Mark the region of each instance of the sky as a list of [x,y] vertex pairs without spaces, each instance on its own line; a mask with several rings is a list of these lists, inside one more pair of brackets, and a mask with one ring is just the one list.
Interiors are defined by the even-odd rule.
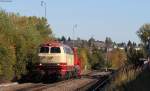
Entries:
[[[93,37],[97,40],[101,40],[104,41],[106,37],[111,37],[113,41],[120,42],[126,42],[129,40],[134,41],[139,43],[140,39],[137,37],[136,33],[141,26],[146,23],[150,23],[150,0],[42,0],[47,3],[46,4],[47,10],[47,14],[46,16],[55,36],[58,37],[64,36],[73,38],[74,35],[76,39],[78,36],[82,39],[88,39],[92,37]],[[7,12],[11,12],[18,13],[21,15],[26,16],[33,16],[44,17],[44,7],[41,6],[41,0],[11,0],[11,2],[3,2],[9,0],[0,0],[0,8],[6,10]],[[74,25],[77,24],[77,28],[74,28],[74,34],[73,31],[73,25]]]

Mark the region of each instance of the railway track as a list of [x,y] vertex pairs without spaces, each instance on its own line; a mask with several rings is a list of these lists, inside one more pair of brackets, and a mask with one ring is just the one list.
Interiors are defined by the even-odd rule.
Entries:
[[109,76],[105,76],[103,77],[95,84],[93,86],[86,91],[102,91],[100,90],[104,88],[104,87],[110,80]]
[[0,87],[0,91],[43,91],[45,89],[49,88],[54,87],[61,84],[72,81],[74,79],[68,79],[70,80],[66,80],[53,83],[45,83],[47,84],[41,83],[27,83],[15,85],[9,87],[1,88]]
[[111,74],[107,75],[109,74],[105,75],[94,75],[91,77],[99,79],[96,81],[92,81],[94,82],[89,83],[82,87],[77,89],[77,91],[100,91],[105,87],[108,82],[109,84],[109,82],[112,78],[114,74],[112,71]]
[[38,84],[34,84],[30,86],[22,88],[15,90],[16,91],[41,91],[47,89],[51,87],[54,87],[61,84],[74,80],[72,79],[68,79],[70,80],[66,80],[58,82],[57,82],[50,84],[44,84],[42,83]]
[[[45,83],[29,83],[19,84],[15,86],[11,87],[9,88],[11,89],[7,89],[1,90],[0,91],[90,91],[94,90],[92,91],[98,91],[95,89],[99,88],[97,89],[101,88],[101,87],[105,82],[105,81],[108,77],[109,74],[105,72],[94,71],[90,73],[88,73],[88,74],[81,77],[81,79],[71,79],[57,82],[53,83],[43,84]],[[101,84],[99,87],[98,85],[101,83]],[[107,84],[107,81],[106,82]]]

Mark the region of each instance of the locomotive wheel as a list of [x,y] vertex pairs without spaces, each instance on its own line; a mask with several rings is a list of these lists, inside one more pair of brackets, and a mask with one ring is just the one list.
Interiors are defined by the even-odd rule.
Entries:
[[57,76],[57,81],[59,81],[63,80],[63,76],[60,74],[55,75]]
[[75,68],[73,72],[73,77],[76,78],[82,78],[78,75],[79,71],[79,70]]
[[70,79],[71,77],[71,72],[66,72],[65,79]]
[[37,82],[35,83],[42,81],[43,77],[43,74],[37,72],[33,72],[31,79],[32,82]]
[[78,78],[78,71],[76,70],[74,70],[73,73],[74,78]]

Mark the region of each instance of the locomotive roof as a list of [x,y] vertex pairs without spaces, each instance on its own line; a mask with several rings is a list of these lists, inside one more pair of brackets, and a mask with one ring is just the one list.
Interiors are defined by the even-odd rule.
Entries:
[[58,46],[69,47],[69,46],[60,42],[54,41],[56,42],[48,42],[41,45],[42,46],[48,47],[51,46]]

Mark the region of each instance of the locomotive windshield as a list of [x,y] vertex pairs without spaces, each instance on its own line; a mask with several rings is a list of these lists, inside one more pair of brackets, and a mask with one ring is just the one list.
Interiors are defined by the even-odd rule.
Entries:
[[49,47],[41,47],[40,52],[41,53],[49,53]]
[[51,47],[51,53],[61,53],[61,51],[59,47]]

